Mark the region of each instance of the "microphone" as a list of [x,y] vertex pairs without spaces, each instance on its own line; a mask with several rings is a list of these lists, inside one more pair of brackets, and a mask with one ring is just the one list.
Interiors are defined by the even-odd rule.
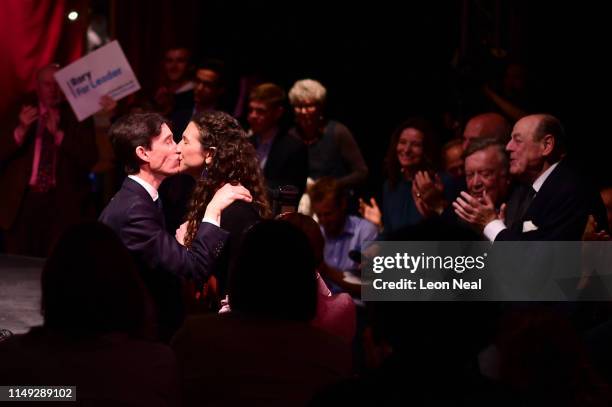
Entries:
[[361,264],[362,260],[362,255],[360,250],[354,249],[350,251],[349,250],[348,256],[351,260],[359,264]]

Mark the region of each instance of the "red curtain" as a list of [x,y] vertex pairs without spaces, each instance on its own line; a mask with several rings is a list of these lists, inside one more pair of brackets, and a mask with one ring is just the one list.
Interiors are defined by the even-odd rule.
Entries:
[[[34,90],[35,84],[35,72],[41,67],[49,63],[54,62],[64,65],[77,59],[83,55],[85,37],[87,4],[87,0],[2,0],[0,12],[0,74],[0,118],[4,119],[15,114],[19,107],[20,101],[25,94]],[[67,15],[72,10],[79,12],[79,18],[73,22],[68,20]]]

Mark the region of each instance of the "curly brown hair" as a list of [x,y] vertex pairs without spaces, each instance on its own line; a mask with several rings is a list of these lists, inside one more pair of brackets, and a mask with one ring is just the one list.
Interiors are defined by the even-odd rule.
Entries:
[[255,149],[248,140],[245,132],[236,119],[223,112],[215,111],[207,111],[195,115],[191,120],[199,130],[199,139],[203,150],[214,149],[214,155],[211,165],[207,166],[203,176],[198,179],[188,207],[187,216],[188,226],[185,241],[186,246],[190,246],[196,236],[198,227],[215,192],[226,183],[240,183],[252,193],[254,203],[261,218],[271,218],[272,214],[263,176],[260,169]]

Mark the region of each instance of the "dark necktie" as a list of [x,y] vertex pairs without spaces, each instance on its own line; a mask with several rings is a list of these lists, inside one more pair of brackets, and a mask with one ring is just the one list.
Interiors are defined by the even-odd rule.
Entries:
[[[54,136],[43,128],[41,138],[42,136],[40,152],[38,169],[35,188],[37,192],[48,192],[54,185],[54,171],[56,147],[55,145]],[[41,122],[40,126],[45,126]]]
[[162,201],[160,196],[158,196],[157,201],[156,199],[155,203],[159,210],[160,215],[164,229],[165,227],[165,217],[163,209]]

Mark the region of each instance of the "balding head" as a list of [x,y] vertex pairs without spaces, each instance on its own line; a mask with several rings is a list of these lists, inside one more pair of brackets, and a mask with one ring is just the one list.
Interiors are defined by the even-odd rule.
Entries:
[[484,113],[476,116],[469,120],[466,125],[463,134],[463,148],[466,149],[469,142],[472,139],[483,137],[491,137],[503,144],[507,144],[511,131],[510,123],[501,115],[497,113]]

